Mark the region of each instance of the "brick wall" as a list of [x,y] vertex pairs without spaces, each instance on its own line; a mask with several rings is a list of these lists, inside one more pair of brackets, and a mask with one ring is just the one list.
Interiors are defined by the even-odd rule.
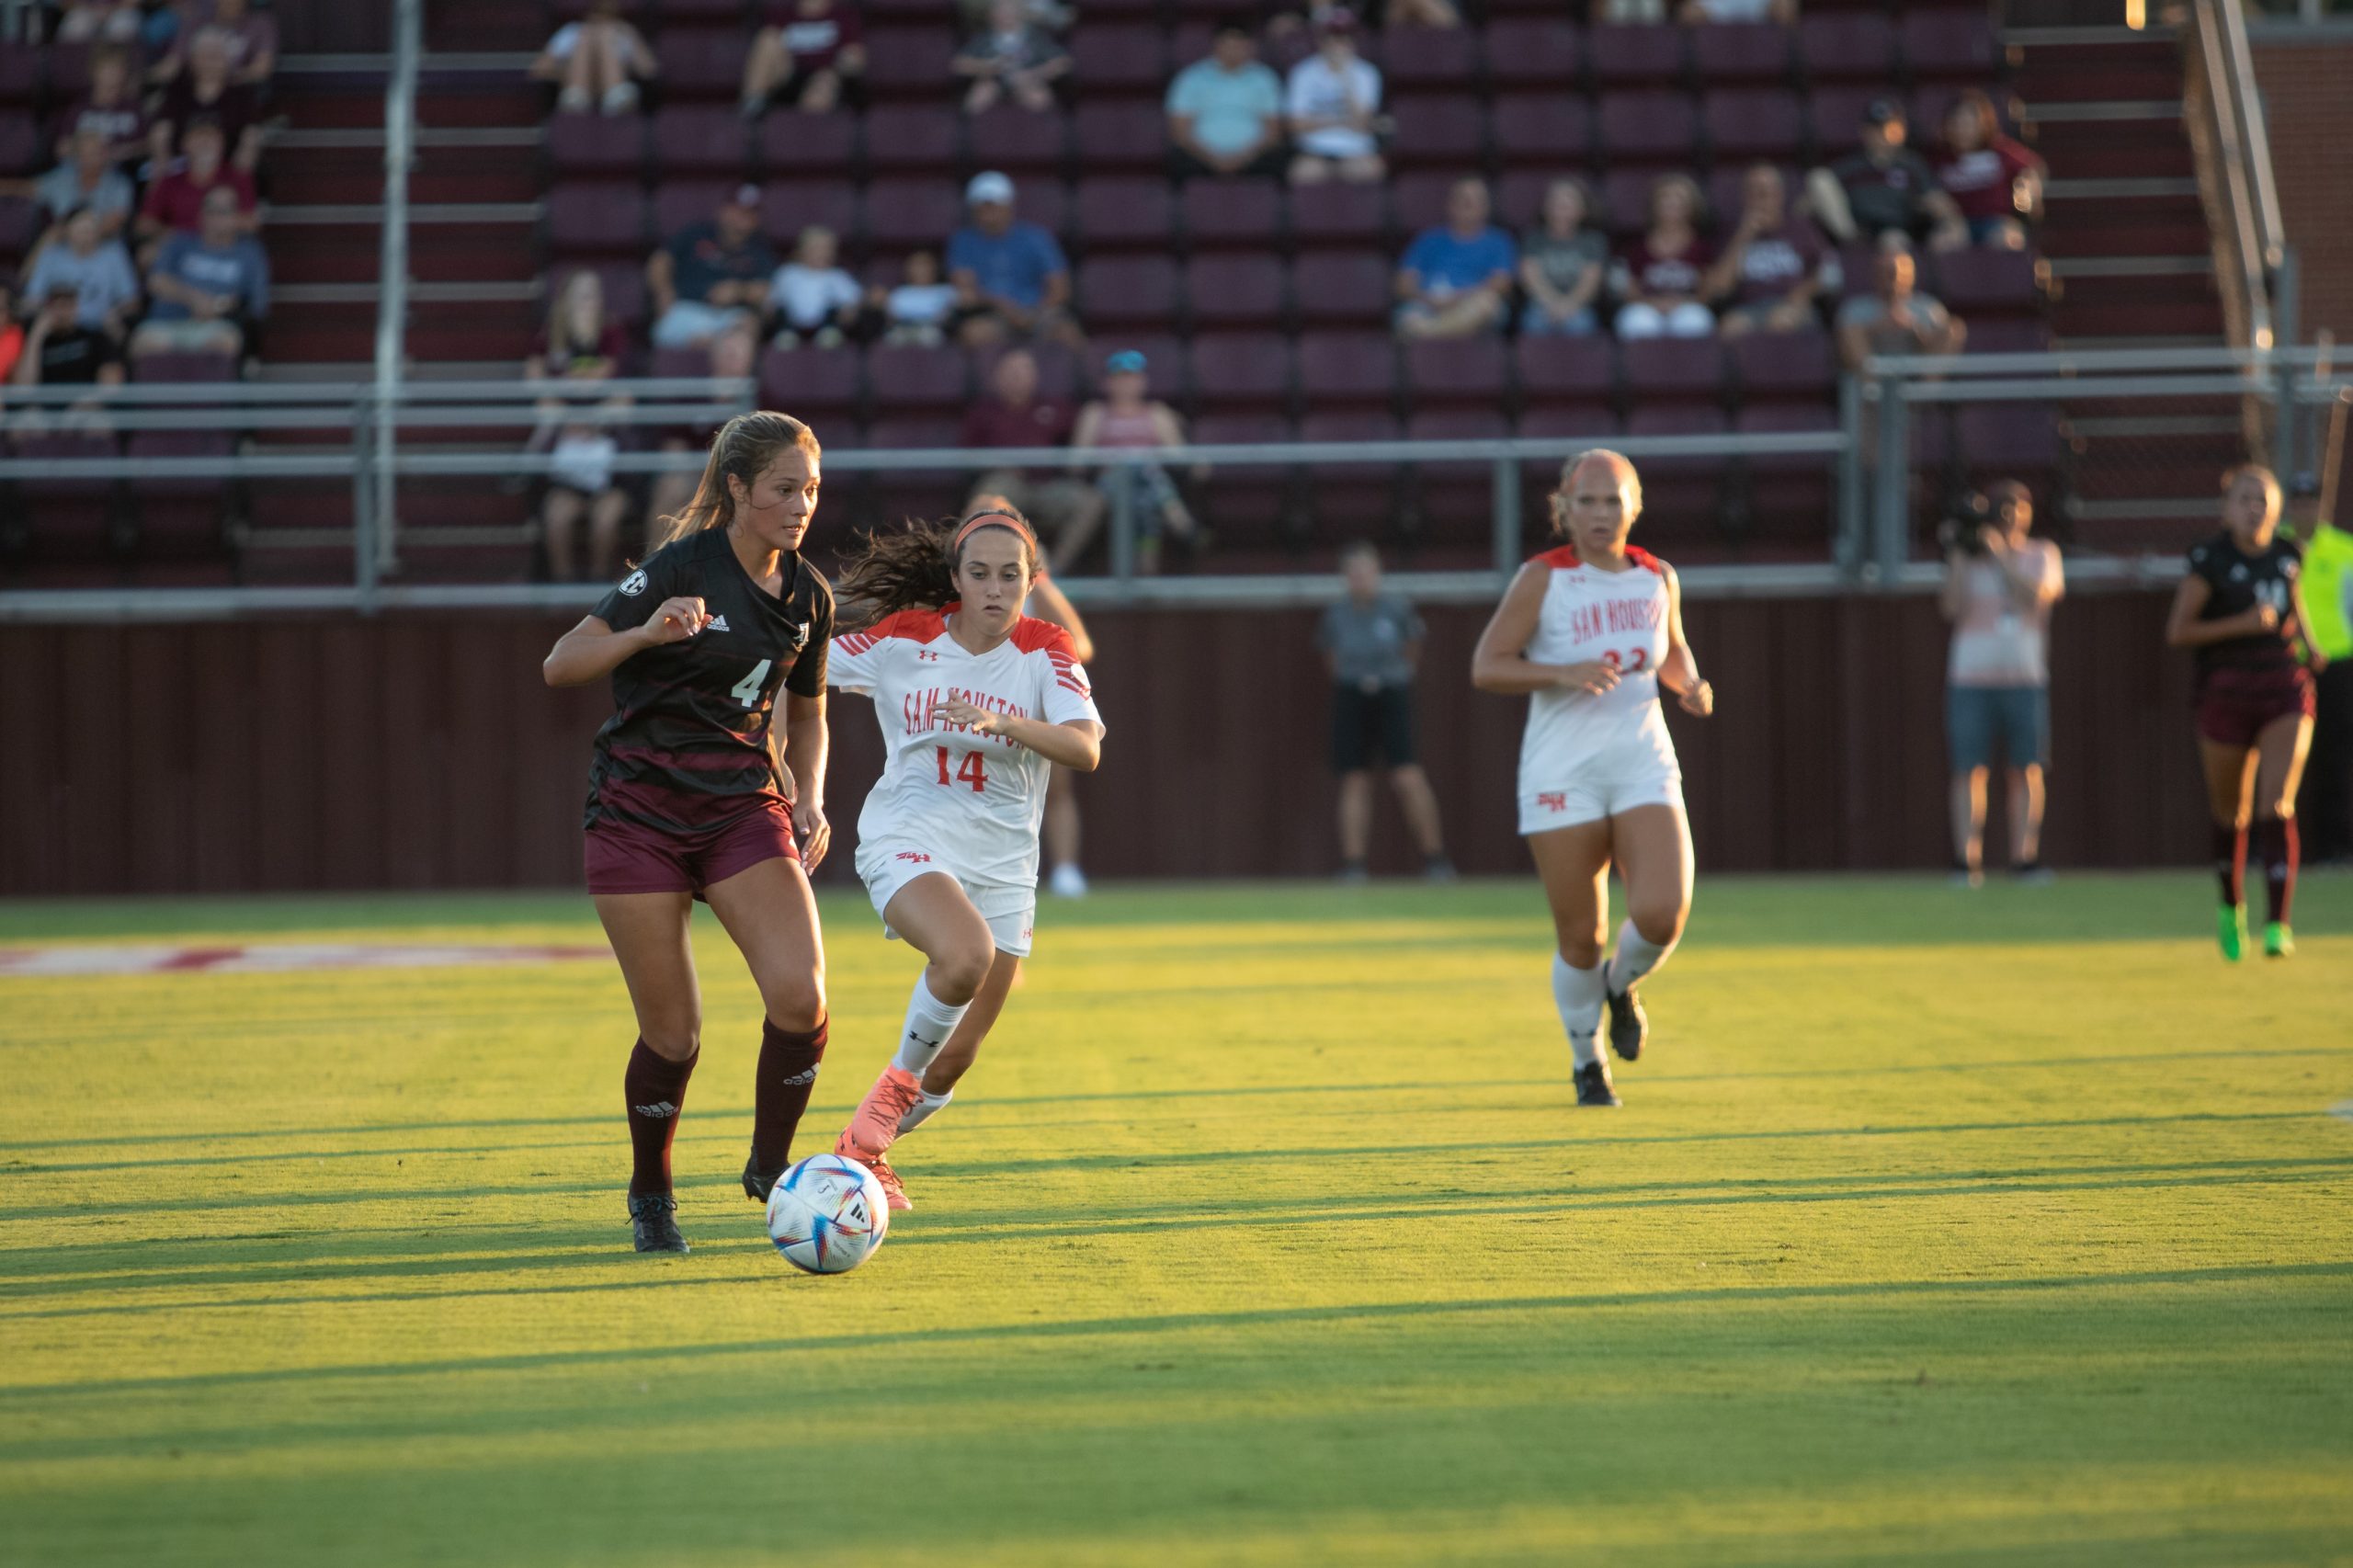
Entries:
[[2257,43],[2255,50],[2259,86],[2267,103],[2275,172],[2287,236],[2300,255],[2302,294],[2300,328],[2305,336],[2324,325],[2335,331],[2340,342],[2353,341],[2353,182],[2347,166],[2347,148],[2353,145],[2353,99],[2345,84],[2353,79],[2353,40],[2312,38]]

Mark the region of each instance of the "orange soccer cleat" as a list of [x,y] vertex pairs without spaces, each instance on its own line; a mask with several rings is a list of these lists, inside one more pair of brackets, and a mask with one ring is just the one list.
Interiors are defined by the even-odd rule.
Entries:
[[872,1170],[882,1186],[892,1210],[900,1212],[913,1207],[897,1175],[883,1157],[898,1135],[899,1121],[920,1096],[920,1078],[893,1063],[886,1068],[858,1107],[835,1145],[835,1153],[857,1161]]

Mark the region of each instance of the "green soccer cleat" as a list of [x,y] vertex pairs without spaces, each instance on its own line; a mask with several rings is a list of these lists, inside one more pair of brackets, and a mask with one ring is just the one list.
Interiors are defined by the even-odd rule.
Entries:
[[2235,962],[2240,960],[2245,947],[2246,935],[2245,905],[2221,906],[2218,912],[2218,937],[2222,955],[2227,961]]
[[2268,958],[2285,958],[2294,954],[2294,942],[2292,931],[2289,926],[2280,922],[2267,923],[2264,935],[2264,951]]

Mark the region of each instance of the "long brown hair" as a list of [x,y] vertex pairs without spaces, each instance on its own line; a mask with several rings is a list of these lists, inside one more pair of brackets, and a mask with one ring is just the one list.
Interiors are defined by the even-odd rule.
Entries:
[[982,496],[960,516],[927,524],[911,519],[899,528],[873,532],[840,572],[836,592],[844,626],[865,626],[904,608],[938,608],[961,597],[956,580],[956,537],[974,519],[1002,517],[1020,525],[1012,529],[1023,541],[1024,564],[1033,583],[1040,569],[1033,530],[1025,516],[997,496]]
[[798,447],[814,465],[822,456],[814,431],[797,418],[773,411],[755,411],[732,417],[714,436],[704,472],[690,502],[679,512],[658,519],[653,543],[655,550],[698,530],[726,526],[733,517],[734,499],[725,480],[734,476],[748,488],[781,452]]

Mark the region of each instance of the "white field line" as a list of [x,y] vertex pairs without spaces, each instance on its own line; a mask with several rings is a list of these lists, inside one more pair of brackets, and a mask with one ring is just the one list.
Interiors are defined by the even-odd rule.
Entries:
[[610,951],[602,946],[573,945],[485,946],[476,945],[271,944],[267,945],[177,946],[94,945],[0,949],[0,978],[198,972],[215,973],[275,973],[313,970],[460,967],[539,963],[608,959]]

